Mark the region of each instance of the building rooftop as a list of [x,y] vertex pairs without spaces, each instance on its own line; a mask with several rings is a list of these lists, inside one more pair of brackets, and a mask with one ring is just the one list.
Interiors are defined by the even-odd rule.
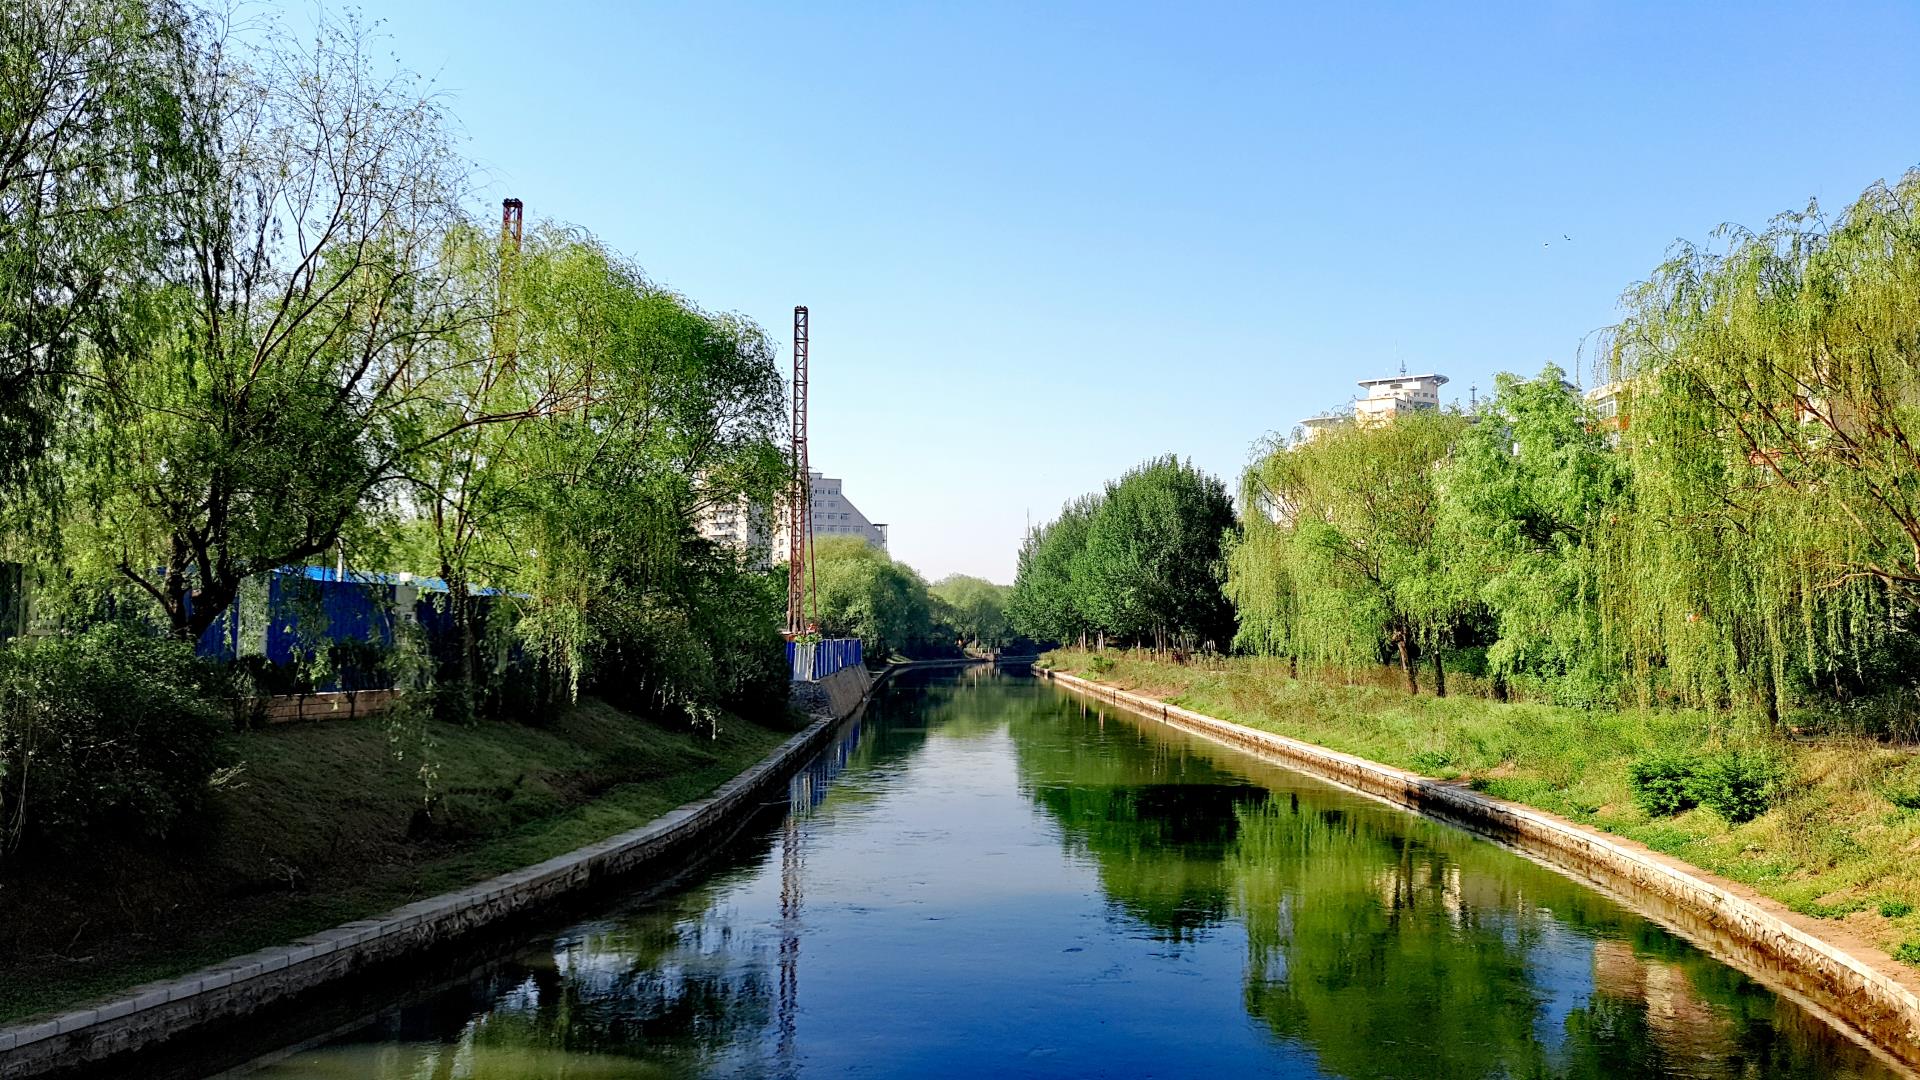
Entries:
[[1438,384],[1444,384],[1449,381],[1447,376],[1432,373],[1415,375],[1405,374],[1361,380],[1357,384],[1363,387],[1392,384],[1410,381],[1432,381]]

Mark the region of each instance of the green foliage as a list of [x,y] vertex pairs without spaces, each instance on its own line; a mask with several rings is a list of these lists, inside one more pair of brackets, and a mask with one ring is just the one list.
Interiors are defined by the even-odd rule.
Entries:
[[1065,504],[1056,520],[1028,531],[1018,555],[1016,576],[1006,610],[1015,630],[1038,641],[1067,643],[1094,629],[1093,618],[1074,579],[1075,568],[1084,562],[1088,530],[1102,503],[1100,495],[1086,495]]
[[953,628],[935,621],[935,606],[927,585],[917,572],[859,538],[837,537],[818,541],[813,552],[815,565],[808,586],[808,612],[817,614],[823,636],[860,638],[867,656],[879,659],[897,651],[910,655],[947,655],[953,652]]
[[1778,760],[1765,751],[1730,749],[1704,755],[1660,754],[1636,760],[1629,765],[1628,777],[1635,802],[1650,816],[1668,816],[1702,805],[1734,824],[1748,822],[1766,811],[1776,795],[1783,769]]
[[1809,207],[1756,233],[1728,228],[1721,250],[1685,245],[1625,299],[1625,316],[1606,343],[1610,414],[1600,417],[1551,365],[1531,380],[1503,374],[1476,423],[1430,413],[1328,427],[1312,440],[1264,447],[1243,480],[1244,534],[1227,549],[1227,591],[1240,615],[1239,648],[1356,669],[1396,655],[1415,689],[1416,657],[1452,646],[1484,647],[1490,687],[1596,709],[1621,703],[1694,705],[1824,730],[1911,737],[1920,679],[1920,477],[1911,451],[1920,435],[1920,182],[1920,171],[1871,189],[1836,219]]
[[1592,412],[1566,384],[1562,370],[1550,364],[1532,380],[1501,373],[1478,422],[1459,434],[1442,477],[1437,541],[1450,552],[1444,568],[1453,574],[1456,593],[1484,605],[1493,622],[1493,638],[1486,653],[1489,670],[1496,679],[1524,678],[1547,687],[1561,703],[1588,706],[1617,704],[1619,673],[1601,615],[1606,582],[1603,558],[1609,528],[1630,511],[1626,460],[1611,451]]
[[165,257],[172,198],[206,165],[206,151],[188,119],[196,93],[194,63],[204,48],[198,15],[171,0],[13,0],[0,23],[0,507],[19,495],[30,479],[53,480],[34,468],[57,435],[60,401],[89,342],[113,342],[137,312],[140,280],[158,270]]
[[1689,782],[1689,794],[1701,805],[1712,810],[1730,822],[1737,824],[1749,821],[1766,811],[1774,798],[1781,776],[1781,765],[1771,754],[1759,751],[1728,750],[1706,756],[1698,763]]
[[1029,533],[1023,545],[1008,609],[1015,629],[1035,639],[1062,642],[1090,633],[1161,646],[1184,641],[1188,646],[1224,648],[1234,639],[1234,613],[1221,588],[1225,573],[1225,549],[1239,531],[1232,504],[1219,480],[1170,455],[1148,461],[1107,485],[1104,492],[1068,502],[1056,520]]
[[176,636],[194,639],[226,609],[247,577],[333,551],[381,501],[374,494],[397,480],[406,451],[444,433],[425,424],[418,403],[433,396],[432,375],[462,360],[445,348],[447,334],[484,311],[485,298],[459,288],[441,259],[443,238],[459,217],[460,174],[435,94],[415,79],[378,72],[363,27],[329,20],[312,41],[294,42],[269,34],[241,60],[210,47],[183,58],[194,91],[182,99],[183,123],[203,153],[200,164],[169,194],[168,250],[129,289],[122,320],[77,356],[76,392],[59,420],[59,458],[67,466],[66,537],[59,555],[84,589],[134,589],[158,605]]
[[1878,911],[1881,916],[1889,919],[1902,918],[1912,914],[1915,905],[1905,900],[1896,899],[1882,900],[1878,905]]
[[1663,817],[1680,813],[1699,804],[1691,783],[1698,762],[1690,756],[1674,754],[1660,754],[1630,762],[1627,774],[1634,801],[1648,816]]
[[[1642,686],[1692,702],[1779,717],[1796,691],[1847,698],[1862,691],[1867,658],[1893,641],[1913,638],[1915,586],[1920,582],[1920,477],[1911,457],[1920,419],[1920,237],[1920,173],[1910,173],[1894,186],[1876,185],[1835,219],[1814,208],[1777,218],[1762,232],[1724,228],[1720,251],[1686,244],[1627,297],[1627,317],[1614,331],[1609,358],[1631,400],[1632,421],[1622,445],[1633,461],[1637,511],[1615,557],[1621,568],[1609,607]],[[1899,687],[1913,685],[1911,668],[1883,676]]]
[[1096,624],[1112,636],[1165,644],[1170,635],[1222,647],[1233,640],[1233,613],[1220,588],[1224,575],[1221,542],[1236,526],[1232,503],[1220,481],[1171,455],[1149,461],[1110,483],[1088,529],[1083,562],[1075,576],[1076,586]]
[[211,676],[186,646],[125,624],[107,623],[70,637],[19,639],[0,648],[0,822],[6,823],[0,850],[31,849],[66,850],[102,835],[123,839],[163,838],[201,806],[217,763],[217,739],[224,727],[221,711],[207,696]]
[[1231,551],[1228,590],[1252,616],[1247,645],[1318,662],[1353,667],[1377,662],[1383,651],[1399,659],[1410,690],[1417,687],[1416,665],[1422,652],[1450,643],[1469,604],[1459,579],[1434,543],[1439,507],[1438,466],[1468,425],[1454,414],[1414,413],[1387,424],[1347,424],[1298,445],[1272,445],[1247,469],[1241,497],[1249,509],[1245,540]]
[[930,586],[930,594],[945,605],[946,621],[950,622],[961,637],[987,648],[997,648],[1011,639],[1015,633],[1006,613],[1012,588],[995,584],[980,578],[954,573]]

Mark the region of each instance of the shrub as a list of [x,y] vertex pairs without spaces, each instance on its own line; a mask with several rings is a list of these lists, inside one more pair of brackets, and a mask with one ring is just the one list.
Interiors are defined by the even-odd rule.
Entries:
[[87,838],[110,837],[161,839],[200,807],[217,762],[217,743],[223,727],[222,711],[207,694],[213,673],[186,646],[125,624],[105,624],[71,637],[17,640],[0,648],[0,818],[8,828],[0,843],[6,849],[67,848]]
[[1914,906],[1908,901],[1897,899],[1882,900],[1878,907],[1879,912],[1883,917],[1891,919],[1904,917],[1911,914]]
[[1690,782],[1697,764],[1695,759],[1683,755],[1660,754],[1631,761],[1628,771],[1629,784],[1636,804],[1650,816],[1658,817],[1676,814],[1697,805],[1698,801]]
[[1115,665],[1115,661],[1109,656],[1103,653],[1096,653],[1087,660],[1086,671],[1090,676],[1097,677],[1105,675],[1111,672]]
[[1717,753],[1697,762],[1687,788],[1694,800],[1735,824],[1747,822],[1765,812],[1771,802],[1781,771],[1778,763],[1770,753],[1734,750]]

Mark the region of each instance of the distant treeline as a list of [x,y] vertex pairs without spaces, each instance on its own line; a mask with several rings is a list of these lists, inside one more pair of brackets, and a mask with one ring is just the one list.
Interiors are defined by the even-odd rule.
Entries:
[[[1274,438],[1242,476],[1237,523],[1201,492],[1219,486],[1161,461],[1064,508],[1060,517],[1026,538],[1012,608],[1016,628],[1069,641],[1088,633],[1142,643],[1165,631],[1321,666],[1399,665],[1408,689],[1443,689],[1448,669],[1484,680],[1489,690],[1582,704],[1675,703],[1875,732],[1911,734],[1920,684],[1920,239],[1920,172],[1875,188],[1833,219],[1814,209],[1777,218],[1764,232],[1724,231],[1713,249],[1684,245],[1624,298],[1624,319],[1605,336],[1596,366],[1612,393],[1605,418],[1551,366],[1532,379],[1505,375],[1475,417],[1447,411],[1404,414],[1387,425],[1339,425],[1313,440]],[[1153,474],[1194,494],[1148,518],[1109,507]],[[1228,617],[1212,618],[1207,582],[1232,603]]]
[[1026,644],[1013,629],[1005,611],[1010,588],[976,577],[953,574],[929,586],[917,571],[858,538],[822,539],[814,549],[815,564],[807,595],[809,617],[817,618],[823,636],[860,638],[870,659],[880,660],[895,652],[918,658],[958,656],[968,648],[990,650]]

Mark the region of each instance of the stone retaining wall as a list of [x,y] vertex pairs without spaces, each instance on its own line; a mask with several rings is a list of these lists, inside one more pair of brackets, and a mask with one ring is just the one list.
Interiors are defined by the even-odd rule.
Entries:
[[1289,765],[1407,808],[1454,822],[1509,842],[1606,889],[1619,892],[1661,917],[1710,949],[1909,1066],[1920,1065],[1920,1002],[1914,977],[1878,951],[1843,948],[1818,936],[1801,918],[1775,902],[1630,841],[1575,824],[1555,815],[1474,792],[1463,785],[1432,779],[1291,738],[1242,726],[1068,674],[1037,669],[1045,678],[1153,719],[1286,760]]
[[863,669],[809,712],[815,720],[768,756],[703,799],[690,802],[645,825],[526,868],[279,946],[262,950],[174,979],[139,986],[117,998],[34,1023],[0,1028],[0,1078],[7,1080],[92,1064],[157,1045],[197,1029],[242,1017],[259,1009],[406,956],[428,950],[685,850],[692,841],[720,834],[761,805],[766,790],[780,782],[826,742],[839,722],[860,707],[873,686]]

